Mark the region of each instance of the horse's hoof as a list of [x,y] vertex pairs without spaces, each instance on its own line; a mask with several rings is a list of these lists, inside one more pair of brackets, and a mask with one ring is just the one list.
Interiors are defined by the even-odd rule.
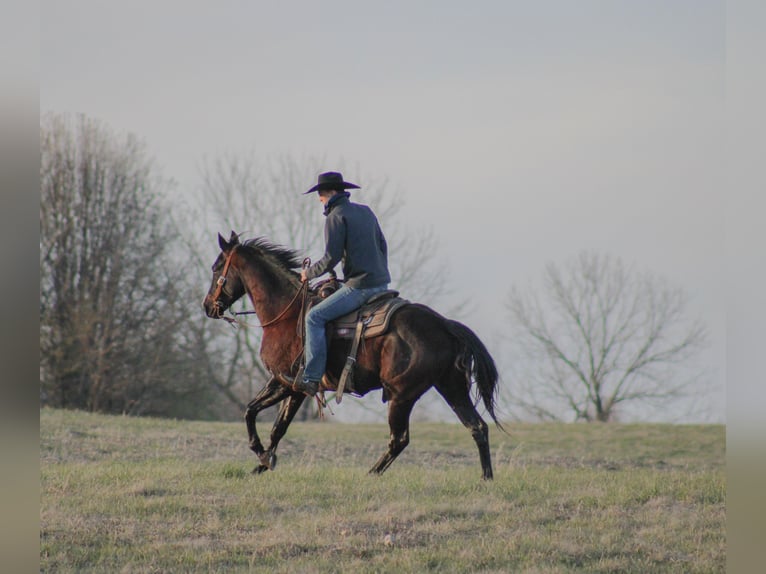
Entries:
[[258,455],[259,460],[262,466],[266,467],[266,469],[273,470],[275,467],[277,462],[277,458],[276,454],[270,451],[268,451]]
[[254,475],[257,475],[262,473],[267,470],[269,470],[267,466],[261,464],[257,466],[253,469],[251,473]]

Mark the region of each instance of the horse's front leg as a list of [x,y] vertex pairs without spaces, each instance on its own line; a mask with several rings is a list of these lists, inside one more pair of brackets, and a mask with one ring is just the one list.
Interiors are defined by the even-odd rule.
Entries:
[[[261,442],[257,433],[255,420],[256,416],[259,412],[276,404],[281,401],[287,396],[291,394],[290,390],[279,382],[276,378],[272,377],[263,388],[248,405],[245,414],[245,421],[248,432],[249,442],[250,449],[262,460],[265,450]],[[261,472],[257,467],[253,472]]]
[[302,393],[291,393],[283,402],[278,416],[273,425],[270,437],[270,443],[268,449],[258,456],[262,464],[253,471],[259,473],[269,469],[273,470],[276,465],[277,459],[275,452],[280,441],[307,396]]

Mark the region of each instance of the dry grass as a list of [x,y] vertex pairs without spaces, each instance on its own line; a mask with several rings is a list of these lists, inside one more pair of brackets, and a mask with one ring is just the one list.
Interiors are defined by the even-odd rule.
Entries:
[[411,444],[382,478],[365,474],[385,447],[388,431],[384,425],[294,424],[280,448],[279,468],[260,476],[249,475],[254,461],[247,448],[243,425],[109,417],[45,409],[41,413],[41,570],[55,572],[549,572],[723,572],[725,568],[725,511],[724,428],[717,426],[621,425],[509,425],[510,436],[492,432],[496,481],[481,482],[478,455],[468,432],[458,425],[414,424]]

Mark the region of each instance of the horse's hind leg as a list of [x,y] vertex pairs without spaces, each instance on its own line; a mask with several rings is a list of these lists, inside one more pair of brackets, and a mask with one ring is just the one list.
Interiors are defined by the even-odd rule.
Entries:
[[381,457],[369,471],[372,474],[382,474],[392,463],[401,452],[405,449],[409,442],[409,418],[415,401],[400,402],[393,398],[389,404],[389,425],[391,433],[387,452]]
[[464,383],[461,379],[459,390],[456,384],[449,390],[436,386],[437,390],[448,403],[465,427],[469,429],[478,448],[483,474],[483,479],[488,480],[493,479],[493,475],[489,442],[489,431],[488,426],[478,413],[471,400]]

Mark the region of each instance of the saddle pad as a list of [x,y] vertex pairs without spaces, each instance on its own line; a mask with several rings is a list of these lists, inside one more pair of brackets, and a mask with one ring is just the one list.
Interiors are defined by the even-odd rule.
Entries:
[[365,321],[366,325],[364,332],[364,338],[371,338],[382,334],[387,331],[391,317],[396,310],[410,302],[397,296],[381,300],[379,297],[371,303],[369,302],[360,308],[331,322],[332,328],[332,336],[340,338],[353,338],[358,320]]

